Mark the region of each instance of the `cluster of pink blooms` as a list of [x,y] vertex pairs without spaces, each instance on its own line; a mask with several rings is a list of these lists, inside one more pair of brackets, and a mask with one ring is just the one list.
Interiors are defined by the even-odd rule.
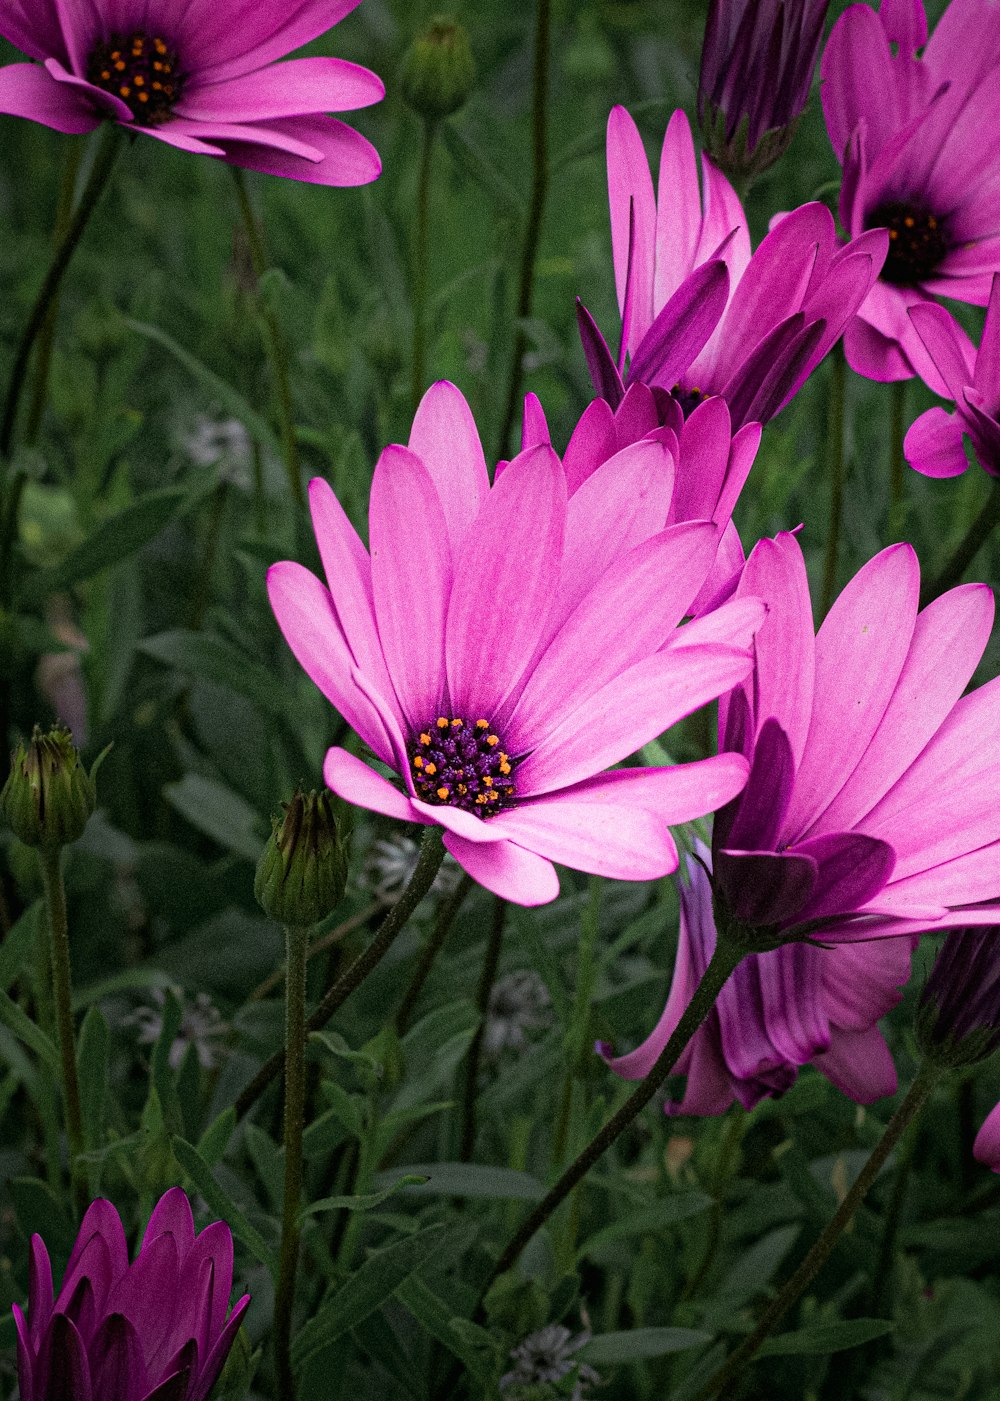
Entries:
[[[766,934],[773,947],[745,958],[685,1054],[682,1112],[708,1115],[785,1090],[808,1062],[862,1103],[895,1090],[895,1069],[877,1023],[899,998],[916,934],[1000,923],[1000,679],[965,694],[993,627],[992,591],[971,583],[919,609],[919,563],[908,544],[891,545],[857,572],[816,631],[801,550],[793,533],[758,542],[747,560],[731,517],[768,424],[839,340],[854,370],[878,381],[919,375],[955,409],[934,408],[910,427],[905,450],[917,470],[943,478],[965,470],[967,443],[985,470],[1000,475],[1000,147],[996,139],[1000,6],[990,0],[952,0],[930,40],[921,0],[854,4],[836,22],[821,61],[823,113],[843,173],[839,221],[819,202],[779,215],[755,250],[738,194],[706,155],[699,164],[683,112],[668,121],[655,190],[642,138],[624,108],[610,113],[607,148],[614,273],[622,322],[617,354],[581,305],[579,327],[596,394],[560,457],[535,396],[526,401],[521,452],[490,473],[468,403],[452,384],[432,385],[418,409],[407,446],[387,446],[373,471],[366,547],[327,482],[313,481],[310,508],[326,580],[291,561],[274,565],[267,581],[275,616],[300,664],[369,750],[370,761],[339,747],[326,755],[325,782],[342,798],[398,821],[443,827],[445,846],[471,877],[504,899],[535,906],[559,895],[558,865],[617,879],[654,880],[679,868],[671,827],[715,813],[711,845],[696,844],[681,882],[680,942],[666,1010],[647,1042],[608,1063],[629,1079],[643,1075],[666,1042],[712,953],[720,921]],[[295,179],[347,186],[376,178],[380,162],[369,142],[328,113],[364,107],[383,96],[375,75],[332,57],[275,62],[346,15],[359,0],[290,0],[251,7],[210,0],[0,0],[0,32],[32,60],[0,69],[0,110],[80,133],[108,119],[181,148]],[[177,1201],[161,1209],[131,1270],[115,1223],[96,1224],[55,1305],[36,1249],[31,1328],[19,1318],[22,1395],[42,1397],[38,1358],[59,1356],[74,1377],[135,1365],[130,1401],[184,1370],[188,1401],[205,1396],[227,1333],[229,1257],[209,1290],[204,1242]],[[154,1251],[169,1257],[191,1300],[192,1320],[140,1359],[128,1283]],[[719,700],[719,755],[695,763],[640,768],[626,761],[686,715]],[[990,306],[978,351],[937,298]],[[994,1115],[976,1150],[1000,1169],[1000,1124]],[[803,92],[812,68],[782,56]],[[85,1279],[102,1302],[88,1311],[77,1299]]]

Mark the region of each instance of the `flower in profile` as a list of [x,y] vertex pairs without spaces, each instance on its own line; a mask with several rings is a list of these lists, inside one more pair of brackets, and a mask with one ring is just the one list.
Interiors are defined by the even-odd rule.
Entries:
[[751,253],[747,221],[738,197],[724,176],[703,156],[701,190],[689,122],[681,110],[672,115],[663,144],[657,196],[641,137],[627,110],[616,106],[609,117],[607,144],[608,178],[615,274],[623,330],[617,362],[587,310],[579,307],[581,337],[595,390],[616,408],[627,384],[639,382],[671,394],[685,415],[707,396],[720,395],[727,402],[733,427],[768,421],[792,399],[855,315],[873,285],[888,246],[885,230],[869,232],[839,248],[832,216],[823,204],[809,203],[778,219],[757,250]]
[[312,57],[277,63],[289,52],[319,37],[353,10],[360,0],[279,0],[253,9],[233,0],[0,0],[0,34],[35,61],[0,68],[0,112],[28,118],[67,133],[87,133],[109,119],[183,150],[215,156],[231,164],[323,185],[358,185],[376,179],[380,172],[379,156],[365,137],[327,113],[357,110],[382,100],[383,83],[366,69],[334,57]]
[[874,380],[893,381],[919,374],[940,394],[949,390],[907,313],[910,307],[944,296],[985,306],[1000,256],[1000,146],[994,139],[1000,8],[974,0],[951,0],[929,40],[922,0],[896,0],[876,12],[866,4],[854,4],[837,19],[821,60],[822,102],[830,140],[843,168],[840,202],[841,223],[851,238],[881,227],[889,230],[889,250],[878,280],[843,337],[845,352],[852,369]]
[[583,1401],[592,1394],[591,1388],[600,1384],[601,1379],[595,1370],[575,1356],[591,1339],[589,1331],[574,1335],[564,1325],[552,1324],[527,1336],[509,1355],[515,1366],[500,1378],[499,1389],[505,1401],[527,1401],[550,1396],[568,1397],[572,1401]]
[[[876,1023],[896,1004],[909,974],[913,940],[899,937],[823,949],[798,942],[744,958],[674,1068],[687,1079],[681,1099],[665,1105],[666,1112],[693,1115],[720,1115],[736,1100],[747,1110],[764,1097],[779,1096],[793,1085],[802,1066],[812,1063],[845,1093],[860,1103],[869,1103],[896,1090],[896,1067]],[[680,916],[678,951],[665,1010],[650,1036],[634,1051],[617,1057],[603,1044],[598,1047],[611,1069],[627,1080],[643,1078],[657,1059],[687,1005],[715,949],[717,937],[710,879],[711,853],[699,842],[696,859],[686,858],[687,882],[679,882]]]
[[246,1295],[229,1311],[233,1266],[232,1236],[227,1224],[213,1223],[196,1236],[190,1206],[184,1192],[176,1187],[163,1196],[151,1215],[137,1258],[130,1264],[122,1222],[110,1202],[98,1199],[87,1210],[56,1297],[47,1249],[38,1234],[31,1238],[28,1316],[14,1304],[20,1396],[26,1401],[40,1401],[58,1396],[80,1401],[205,1401],[222,1370],[249,1302]]
[[1000,273],[994,276],[979,352],[947,311],[937,303],[921,303],[910,308],[910,319],[955,404],[953,414],[935,406],[919,416],[908,430],[904,443],[906,458],[915,469],[928,476],[945,477],[960,475],[968,465],[963,438],[968,438],[979,463],[989,475],[1000,478]]
[[698,114],[708,154],[725,171],[736,179],[747,179],[764,171],[777,161],[789,145],[798,119],[807,103],[830,0],[711,0],[704,36],[698,93]]
[[453,385],[430,388],[418,410],[408,448],[388,446],[375,468],[369,513],[370,557],[326,482],[311,484],[313,521],[330,588],[297,563],[279,562],[268,574],[270,600],[282,631],[301,664],[399,784],[340,747],[329,750],[324,771],[328,785],[344,799],[402,821],[445,827],[445,846],[476,881],[515,903],[539,904],[557,897],[555,862],[618,879],[651,879],[676,869],[677,857],[668,825],[706,812],[733,796],[745,780],[746,760],[729,754],[682,767],[609,769],[749,673],[751,636],[763,617],[763,605],[746,597],[678,628],[713,563],[719,530],[709,521],[666,526],[672,468],[662,444],[645,441],[612,458],[569,498],[563,464],[548,446],[522,452],[491,482],[469,407]]

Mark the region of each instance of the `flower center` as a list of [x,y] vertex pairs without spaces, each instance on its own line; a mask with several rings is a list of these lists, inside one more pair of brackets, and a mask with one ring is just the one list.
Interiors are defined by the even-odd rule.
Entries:
[[677,382],[671,391],[672,396],[679,406],[685,421],[689,416],[708,396],[696,386],[688,388]]
[[511,760],[487,720],[479,718],[470,726],[463,719],[440,716],[411,742],[410,749],[413,782],[419,797],[430,804],[454,806],[486,817],[511,806],[515,797]]
[[886,260],[880,275],[884,281],[900,286],[915,286],[934,273],[947,253],[950,245],[941,220],[929,212],[918,207],[900,203],[882,205],[875,210],[868,222],[870,228],[885,227],[889,232],[889,246]]
[[114,34],[107,40],[97,43],[91,52],[87,65],[87,77],[90,82],[124,101],[138,121],[145,125],[154,125],[168,119],[183,90],[184,76],[179,70],[177,54],[162,37],[148,35],[140,30],[126,36]]

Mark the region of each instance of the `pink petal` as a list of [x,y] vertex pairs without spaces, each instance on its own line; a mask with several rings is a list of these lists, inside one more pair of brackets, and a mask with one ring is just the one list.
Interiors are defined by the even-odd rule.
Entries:
[[597,875],[621,880],[654,880],[667,875],[677,868],[677,854],[667,821],[650,809],[630,805],[623,791],[620,801],[574,800],[574,796],[561,793],[525,803],[512,812],[500,814],[487,825],[524,847],[554,862]]
[[631,250],[631,265],[633,281],[633,343],[637,345],[653,320],[653,285],[657,210],[647,156],[639,133],[632,118],[622,106],[615,106],[609,117],[607,132],[607,166],[614,260],[619,307],[624,312],[626,293],[626,281],[630,259],[629,240],[630,228],[634,228],[634,246]]
[[97,1398],[120,1398],[124,1401],[136,1401],[146,1395],[149,1383],[141,1342],[133,1324],[119,1312],[106,1317],[89,1348],[90,1362],[93,1384]]
[[244,1295],[237,1303],[202,1367],[196,1383],[184,1401],[206,1401],[222,1370],[236,1337],[250,1303],[250,1295]]
[[871,152],[877,153],[895,130],[898,121],[890,49],[884,27],[872,9],[862,4],[855,4],[845,11],[833,28],[821,61],[823,111],[835,154],[842,161],[848,141],[860,121],[866,121]]
[[496,826],[496,819],[483,820],[474,813],[448,804],[431,804],[415,797],[411,806],[423,821],[439,825],[466,841],[474,843],[490,843],[504,840],[503,834]]
[[823,952],[824,1000],[833,1023],[842,1028],[859,1031],[869,1028],[897,1004],[910,974],[913,941],[902,938],[841,945]]
[[853,832],[827,834],[796,843],[790,850],[797,854],[810,856],[817,863],[818,871],[816,885],[808,903],[796,916],[796,920],[807,921],[852,913],[861,909],[881,892],[890,878],[895,864],[895,852],[887,843]]
[[411,822],[423,822],[427,820],[416,812],[409,798],[364,762],[341,748],[333,747],[328,750],[324,764],[324,778],[327,786],[345,801],[402,821]]
[[449,832],[444,839],[445,846],[469,875],[487,890],[516,904],[530,906],[548,903],[558,898],[560,881],[550,861],[509,841],[475,843]]
[[987,844],[893,882],[879,897],[876,903],[884,909],[891,909],[902,916],[909,916],[913,905],[958,906],[1000,898],[1000,841],[994,840]]
[[172,1235],[161,1235],[147,1248],[140,1252],[127,1274],[118,1280],[107,1297],[106,1312],[119,1312],[125,1315],[134,1326],[143,1344],[144,1353],[154,1374],[156,1358],[168,1336],[172,1324],[179,1273],[178,1249]]
[[182,1262],[194,1244],[195,1236],[192,1212],[187,1196],[181,1188],[173,1188],[161,1197],[153,1211],[146,1228],[141,1249],[148,1249],[160,1235],[171,1234],[178,1252],[178,1259]]
[[453,560],[457,560],[468,533],[487,500],[490,484],[482,446],[473,416],[463,395],[454,385],[444,380],[432,385],[423,396],[414,419],[408,446],[423,462],[437,490],[451,546]]
[[100,124],[100,116],[82,94],[70,87],[52,80],[44,69],[34,64],[12,64],[0,68],[0,112],[33,120],[63,133],[72,134],[90,132]]
[[798,855],[785,851],[780,852],[724,848],[713,853],[716,881],[724,893],[726,901],[736,917],[758,926],[787,923],[797,918],[816,886],[818,869],[816,861],[807,855]]
[[313,57],[271,65],[253,73],[219,82],[192,82],[185,90],[175,109],[177,114],[195,121],[235,123],[264,121],[269,119],[315,113],[341,112],[365,107],[381,101],[384,96],[384,85],[376,75],[357,65],[335,57]]
[[660,161],[656,210],[655,278],[652,305],[653,310],[663,307],[697,265],[696,254],[702,222],[702,202],[693,142],[688,120],[682,109],[672,113],[665,132]]
[[63,1315],[57,1313],[51,1320],[48,1339],[43,1343],[41,1363],[36,1379],[36,1398],[46,1401],[92,1401],[93,1395],[90,1374],[85,1347],[80,1335],[73,1323]]
[[592,401],[582,415],[572,433],[563,460],[568,492],[571,497],[587,478],[615,453],[615,420],[613,411],[605,399],[599,398]]
[[974,1157],[995,1172],[1000,1172],[1000,1104],[997,1104],[989,1114],[976,1135],[973,1147]]
[[729,276],[725,263],[717,259],[703,264],[688,276],[659,312],[637,346],[629,370],[630,379],[670,390],[688,370],[711,336],[725,311],[729,296]]
[[33,1234],[30,1241],[29,1264],[29,1292],[28,1315],[31,1325],[31,1340],[36,1349],[50,1319],[54,1303],[53,1282],[51,1264],[47,1249],[39,1234]]
[[909,318],[941,375],[953,400],[960,401],[964,387],[973,383],[976,350],[970,339],[944,308],[934,303],[926,302],[909,307]]
[[183,21],[178,37],[178,47],[200,53],[202,60],[200,70],[216,81],[256,71],[326,33],[355,9],[360,0],[281,0],[240,12],[239,23],[234,23],[233,9],[214,0],[194,0],[182,10]]
[[949,414],[939,407],[933,407],[922,414],[909,426],[904,441],[904,452],[909,465],[921,474],[936,478],[947,478],[961,475],[968,467],[961,421],[957,415]]
[[974,371],[973,387],[983,395],[988,404],[995,405],[1000,401],[1000,272],[993,276],[989,302]]
[[857,1102],[867,1105],[894,1093],[897,1087],[897,1077],[891,1054],[877,1025],[861,1031],[852,1031],[834,1028],[830,1049],[825,1053],[815,1057],[814,1064],[834,1085]]
[[732,440],[730,415],[725,399],[713,396],[699,404],[684,423],[679,444],[677,480],[670,513],[676,521],[715,519],[715,511],[726,477]]
[[50,0],[5,0],[0,17],[0,35],[33,59],[41,61],[50,56],[54,56],[65,62],[68,58],[62,33],[54,7]]
[[802,944],[792,944],[755,957],[759,984],[763,1022],[770,1044],[789,1066],[807,1065],[816,1055],[825,1052],[830,1045],[831,1029],[823,997],[822,976],[822,952]]
[[666,768],[649,768],[633,767],[614,770],[564,790],[564,795],[578,803],[626,802],[633,806],[651,810],[672,825],[691,821],[716,809],[737,795],[747,780],[748,762],[738,754],[721,754],[702,760]]
[[[533,447],[542,446],[551,446],[551,437],[543,407],[537,396],[533,392],[525,395],[522,423],[521,451],[525,451]],[[594,401],[591,407],[604,401]]]
[[[381,173],[381,160],[374,146],[357,131],[335,118],[322,115],[304,115],[273,120],[253,133],[245,126],[246,138],[227,134],[210,123],[205,123],[205,131],[210,137],[213,129],[218,130],[218,142],[224,150],[226,161],[233,165],[303,182],[331,186],[353,187],[375,181]],[[149,134],[167,140],[180,121],[147,130]],[[292,147],[308,149],[315,154],[305,159],[288,151]]]

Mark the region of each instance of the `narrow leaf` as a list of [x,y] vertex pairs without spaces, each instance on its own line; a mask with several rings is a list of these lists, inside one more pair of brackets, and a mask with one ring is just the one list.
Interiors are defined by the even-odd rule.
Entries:
[[228,1223],[234,1236],[262,1263],[274,1274],[278,1266],[274,1252],[236,1204],[218,1183],[211,1168],[197,1148],[181,1137],[175,1135],[171,1141],[174,1154],[214,1214]]
[[824,1355],[857,1347],[891,1333],[896,1325],[890,1320],[865,1318],[812,1325],[796,1332],[781,1334],[765,1340],[758,1352],[758,1357],[804,1355]]
[[58,1075],[60,1067],[59,1054],[54,1044],[13,1000],[4,992],[0,991],[0,1020],[51,1069]]
[[711,1341],[712,1335],[703,1331],[688,1328],[654,1327],[596,1335],[577,1353],[581,1360],[596,1366],[608,1366],[638,1362],[700,1346]]
[[228,641],[208,634],[174,628],[141,641],[138,650],[158,661],[187,674],[225,687],[250,700],[266,713],[278,718],[287,716],[287,700],[271,673]]
[[426,1177],[414,1174],[409,1174],[402,1177],[391,1185],[379,1191],[363,1195],[333,1196],[321,1199],[306,1207],[301,1213],[302,1218],[335,1210],[367,1211],[376,1207],[403,1188],[421,1184],[427,1181]]

